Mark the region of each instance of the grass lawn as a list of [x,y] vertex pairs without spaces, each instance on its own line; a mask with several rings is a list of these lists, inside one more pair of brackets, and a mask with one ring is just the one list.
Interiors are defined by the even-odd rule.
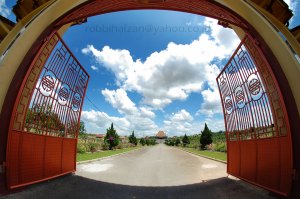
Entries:
[[89,160],[96,159],[100,158],[114,155],[122,153],[131,151],[142,147],[133,147],[131,148],[127,148],[115,150],[110,150],[98,152],[92,153],[78,154],[77,152],[77,162],[79,162]]
[[223,152],[208,151],[206,150],[202,151],[198,149],[192,148],[182,148],[180,149],[184,150],[197,154],[208,157],[213,158],[218,160],[227,161],[227,154]]

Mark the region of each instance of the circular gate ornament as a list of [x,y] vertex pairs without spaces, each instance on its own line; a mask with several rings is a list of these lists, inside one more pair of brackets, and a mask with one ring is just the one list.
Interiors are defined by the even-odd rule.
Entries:
[[51,92],[54,90],[55,84],[56,79],[54,74],[50,72],[49,72],[45,74],[41,80],[40,90],[42,94],[46,96],[50,96]]
[[73,98],[72,101],[72,108],[74,111],[78,111],[80,107],[81,103],[81,96],[77,93],[76,93]]
[[235,100],[237,103],[238,108],[243,108],[245,105],[245,96],[242,86],[241,88],[240,86],[236,88],[234,94],[235,92]]
[[262,85],[257,75],[255,74],[253,74],[248,77],[248,88],[252,98],[254,99],[252,100],[258,100],[262,95]]
[[66,105],[67,101],[69,98],[70,93],[69,89],[70,90],[68,85],[67,84],[63,84],[60,89],[58,95],[58,102],[62,105]]
[[226,110],[228,114],[232,114],[231,113],[233,109],[233,103],[231,97],[232,96],[226,96],[224,100],[224,105]]

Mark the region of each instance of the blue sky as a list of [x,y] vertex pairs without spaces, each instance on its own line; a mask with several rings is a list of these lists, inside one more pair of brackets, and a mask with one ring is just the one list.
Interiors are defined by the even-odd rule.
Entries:
[[[112,13],[89,18],[87,23],[71,27],[66,33],[63,38],[74,54],[89,73],[91,77],[87,93],[89,100],[86,99],[83,108],[82,119],[85,123],[89,133],[104,133],[112,121],[120,135],[128,135],[133,129],[138,136],[153,135],[160,130],[164,130],[169,136],[200,133],[206,121],[213,131],[224,130],[224,124],[220,99],[215,79],[240,41],[232,30],[219,27],[216,21],[205,17],[184,13],[168,11],[152,11],[131,11]],[[15,2],[0,0],[0,13],[12,20],[15,20],[9,9]],[[299,24],[299,17],[296,12],[294,17],[291,21],[290,28]],[[288,2],[294,10],[300,10],[299,5],[294,1]]]
[[[107,14],[91,18],[83,25],[72,27],[64,36],[66,43],[72,46],[73,52],[83,65],[87,68],[91,78],[87,95],[99,109],[97,109],[86,99],[82,116],[90,132],[104,132],[110,121],[114,122],[119,132],[126,134],[133,130],[139,135],[153,135],[159,130],[164,130],[170,135],[196,134],[200,132],[205,122],[208,122],[213,130],[223,130],[224,126],[221,111],[221,105],[215,79],[228,58],[240,42],[231,30],[222,28],[216,25],[217,21],[194,15],[177,12],[155,11],[131,11]],[[221,36],[227,37],[230,42],[224,40]],[[78,35],[82,35],[79,40]]]

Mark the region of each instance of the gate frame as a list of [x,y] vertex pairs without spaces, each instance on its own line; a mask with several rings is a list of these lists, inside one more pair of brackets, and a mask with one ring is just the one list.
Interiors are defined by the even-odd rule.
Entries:
[[[7,142],[7,146],[6,155],[10,154],[11,149],[10,147],[12,139],[12,132],[17,132],[21,134],[28,134],[36,136],[41,136],[46,139],[47,137],[52,138],[60,139],[63,147],[64,140],[75,140],[75,147],[73,157],[74,155],[74,169],[70,171],[59,173],[61,174],[54,175],[30,182],[23,183],[18,185],[14,185],[10,186],[10,179],[9,177],[10,173],[7,161],[5,166],[7,167],[6,173],[6,177],[7,185],[9,189],[13,189],[44,181],[75,172],[76,170],[76,148],[78,140],[78,135],[80,124],[81,112],[85,97],[90,77],[64,41],[55,29],[43,40],[43,44],[39,47],[38,52],[34,54],[34,58],[29,66],[25,76],[22,81],[20,88],[15,101],[12,103],[14,103],[12,116],[9,119],[10,123]],[[26,83],[30,76],[32,71],[36,66],[35,65],[39,59],[43,51],[54,37],[57,37],[57,39],[52,47],[50,52],[46,57],[43,64],[33,84],[32,89],[29,94],[29,100],[26,105],[25,110],[26,114],[29,108],[30,103],[32,99],[33,94],[36,88],[38,81],[43,70],[45,65],[46,64],[58,43],[61,42],[61,45],[65,47],[65,48],[73,59],[78,63],[82,70],[87,76],[87,81],[83,92],[81,104],[78,112],[77,131],[74,138],[66,138],[57,136],[43,135],[27,132],[23,130],[16,130],[13,128],[15,121],[15,116],[17,108],[18,108],[20,99],[23,91],[26,85]],[[45,157],[45,148],[42,155]],[[24,123],[26,119],[26,115],[23,120]],[[64,158],[62,154],[61,159]],[[17,159],[20,160],[20,157]],[[63,169],[61,166],[61,170]]]
[[[299,135],[300,123],[299,111],[297,108],[296,99],[293,95],[294,91],[290,85],[282,68],[280,63],[285,63],[282,58],[278,61],[275,55],[278,55],[278,51],[272,52],[274,48],[266,36],[255,21],[251,19],[249,21],[245,20],[249,15],[253,15],[255,19],[259,19],[260,24],[269,24],[263,20],[256,11],[246,6],[245,7],[246,2],[235,2],[233,5],[230,1],[224,0],[217,0],[213,2],[218,6],[226,7],[231,13],[240,13],[236,14],[240,19],[244,20],[248,27],[247,32],[257,39],[259,47],[264,53],[265,56],[271,66],[275,76],[278,81],[281,92],[282,91],[284,100],[290,120],[290,125],[291,127],[294,156],[293,158],[294,162],[294,166],[293,197],[296,198],[300,197],[300,190],[298,190],[300,183],[299,173],[300,169],[300,133]],[[7,116],[11,115],[12,102],[15,97],[14,91],[17,91],[20,84],[20,79],[24,78],[28,65],[26,62],[29,63],[41,42],[53,29],[56,29],[54,20],[45,18],[45,16],[49,16],[49,11],[44,15],[36,17],[46,20],[48,24],[43,26],[37,30],[41,36],[37,37],[35,34],[35,43],[32,44],[30,48],[26,46],[27,52],[22,52],[26,55],[17,70],[7,92],[1,113],[0,119],[2,123],[0,127],[1,137],[0,142],[3,142],[3,146],[5,145],[7,126]],[[58,14],[54,14],[56,20],[60,16],[64,16],[72,9],[83,4],[86,0],[78,0],[71,3],[63,0],[55,2],[54,0],[50,3],[56,2],[46,11],[56,9]],[[295,62],[288,50],[287,47],[284,47],[284,53],[289,57],[285,60],[292,62],[294,68],[295,66]],[[0,149],[0,161],[4,160],[3,153],[4,149]],[[266,27],[268,31],[271,32],[271,38],[274,38],[274,31],[272,31],[270,27]],[[293,78],[289,72],[286,73],[290,81]],[[276,39],[282,46],[284,42],[278,40],[279,36]],[[5,59],[11,58],[11,53],[8,53],[9,56],[5,57]],[[151,8],[155,9],[154,2]],[[17,41],[22,40],[21,36]],[[166,11],[171,9],[165,8]],[[262,39],[266,37],[266,41]],[[254,26],[251,25],[253,22]],[[11,34],[16,34],[15,32]],[[14,45],[12,49],[14,49]],[[299,98],[297,98],[298,102]]]
[[[274,75],[271,67],[269,63],[260,48],[256,40],[252,38],[251,34],[245,34],[244,38],[243,38],[238,46],[230,58],[227,63],[216,78],[217,83],[222,106],[223,114],[224,117],[226,142],[228,151],[231,150],[230,149],[230,142],[236,142],[239,146],[239,155],[238,153],[240,163],[238,171],[241,172],[241,143],[244,142],[251,141],[255,142],[256,148],[256,159],[257,157],[257,145],[259,141],[271,139],[278,139],[286,137],[290,148],[289,152],[290,152],[288,159],[290,160],[290,180],[290,185],[292,185],[293,178],[293,150],[292,145],[290,125],[289,121],[290,121],[286,107],[284,99],[277,80]],[[237,140],[230,140],[228,134],[228,122],[226,117],[227,113],[224,102],[223,94],[221,91],[219,80],[220,76],[224,73],[227,68],[227,66],[231,64],[232,60],[239,61],[234,58],[238,56],[238,52],[243,45],[247,52],[254,64],[260,77],[261,82],[263,85],[265,91],[266,89],[266,95],[268,100],[272,115],[273,122],[277,125],[277,114],[274,108],[273,101],[273,96],[270,95],[269,86],[266,82],[268,76],[262,72],[263,70],[267,71],[272,80],[273,86],[276,87],[272,90],[276,90],[279,98],[280,108],[283,112],[284,122],[286,129],[286,135],[278,135],[279,130],[277,130],[277,134],[271,137],[257,138],[256,134],[260,134],[255,132],[255,137],[248,140],[241,140],[240,133],[237,129]],[[229,164],[227,164],[227,173],[243,180],[254,185],[258,186],[283,196],[289,196],[291,191],[291,190],[287,193],[282,192],[260,184],[243,177],[240,172],[239,176],[230,172]],[[248,47],[246,43],[247,40],[249,40],[251,44],[254,44],[259,55],[260,59],[258,59],[255,57]],[[260,60],[264,62],[260,65],[257,63]],[[230,91],[230,95],[234,95],[234,91]],[[228,152],[227,152],[227,160],[230,160]],[[257,176],[257,161],[256,163],[256,178]],[[265,68],[261,68],[261,65],[265,65]],[[245,89],[243,94],[247,95]],[[232,85],[230,84],[227,86],[232,87]],[[232,101],[236,101],[233,98]],[[229,114],[234,114],[233,112]],[[281,169],[280,162],[279,164]],[[243,108],[246,106],[245,104]],[[231,97],[234,98],[234,96]]]

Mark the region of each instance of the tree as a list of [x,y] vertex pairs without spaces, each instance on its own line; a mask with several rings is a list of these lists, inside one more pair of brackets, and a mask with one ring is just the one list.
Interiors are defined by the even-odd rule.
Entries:
[[116,131],[113,126],[113,123],[112,123],[110,128],[107,129],[107,131],[106,135],[104,139],[105,142],[109,144],[109,150],[111,150],[114,148],[112,147],[118,146],[119,142],[119,137]]
[[131,135],[129,137],[129,143],[134,144],[136,147],[137,143],[137,139],[134,134],[134,130]]
[[200,141],[201,149],[205,149],[206,146],[212,143],[213,139],[212,141],[212,133],[210,129],[208,127],[206,123],[205,122],[205,126],[203,131],[201,131]]
[[143,138],[140,139],[140,145],[141,143],[143,147],[146,143],[145,139]]
[[86,124],[82,121],[80,121],[79,136],[80,139],[84,140],[85,144],[86,143],[88,136],[86,132],[85,125]]
[[26,119],[25,124],[27,131],[34,133],[43,134],[47,133],[51,135],[61,136],[64,137],[65,135],[65,125],[64,123],[59,116],[59,114],[54,111],[51,106],[45,103],[43,104],[34,104],[31,109],[30,107],[26,115]]
[[188,144],[190,144],[190,141],[187,135],[185,134],[182,139],[182,142],[184,147]]
[[86,134],[85,123],[82,121],[80,121],[79,135],[80,134]]
[[148,139],[150,138],[146,139],[146,145],[149,146],[150,144],[150,139]]
[[175,142],[175,146],[177,146],[181,143],[179,138],[177,138]]

